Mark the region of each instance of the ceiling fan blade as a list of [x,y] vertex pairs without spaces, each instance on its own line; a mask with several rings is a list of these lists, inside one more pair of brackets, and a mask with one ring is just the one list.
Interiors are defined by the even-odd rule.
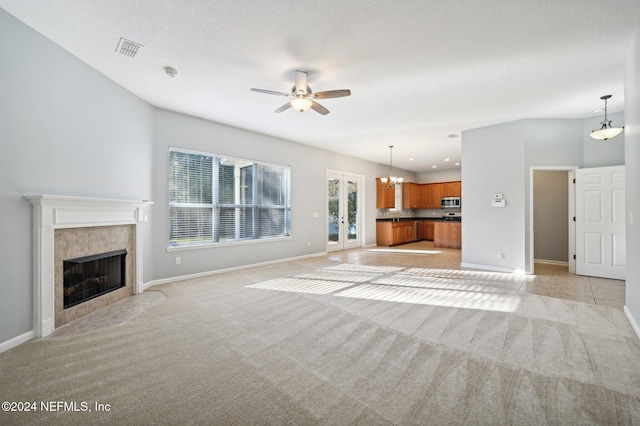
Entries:
[[349,96],[351,95],[351,91],[348,89],[343,89],[339,90],[334,90],[328,91],[318,92],[313,95],[315,99],[322,99],[333,98]]
[[250,90],[255,92],[267,94],[282,96],[290,96],[290,94],[262,89],[252,88]]
[[290,108],[291,107],[291,103],[289,102],[280,107],[273,112],[278,113],[280,113]]
[[296,92],[300,91],[307,92],[308,83],[307,74],[304,72],[300,71],[296,71],[295,86]]
[[329,110],[324,107],[318,103],[314,101],[312,101],[311,109],[323,115],[325,115],[329,114]]

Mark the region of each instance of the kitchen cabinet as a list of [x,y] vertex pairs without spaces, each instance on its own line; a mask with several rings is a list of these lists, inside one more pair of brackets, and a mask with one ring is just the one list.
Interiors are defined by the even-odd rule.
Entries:
[[[461,197],[461,181],[454,181],[452,182],[418,184],[411,182],[402,182],[402,209],[441,209],[441,198],[446,197]],[[376,180],[376,208],[395,208],[395,189],[385,187],[378,177]]]
[[434,239],[434,227],[435,221],[433,220],[424,220],[423,222],[421,239],[424,240],[433,241]]
[[435,183],[433,184],[421,184],[419,185],[420,200],[418,208],[425,209],[440,209],[441,189],[441,184]]
[[461,196],[461,181],[456,181],[454,182],[446,182],[441,184],[441,197],[457,197]]
[[435,209],[439,209],[441,205],[441,198],[443,197],[442,192],[442,184],[437,183],[435,184],[430,184],[431,186],[431,207],[428,208]]
[[431,208],[431,189],[430,184],[418,184],[419,196],[419,209],[426,209]]
[[449,248],[461,248],[461,222],[449,221],[436,221],[434,225],[434,247]]
[[401,221],[397,222],[387,221],[376,221],[376,242],[378,246],[389,246],[408,243],[415,241],[415,221]]
[[406,183],[402,183],[402,209],[416,209],[420,208],[420,190],[419,185],[415,183],[408,182]]
[[389,187],[386,186],[381,182],[380,178],[376,178],[376,208],[382,209],[395,207],[395,189],[393,186]]

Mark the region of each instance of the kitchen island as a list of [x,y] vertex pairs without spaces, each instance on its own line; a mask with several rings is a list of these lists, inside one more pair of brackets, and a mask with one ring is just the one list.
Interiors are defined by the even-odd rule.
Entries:
[[452,248],[461,249],[461,222],[448,220],[443,219],[443,220],[436,221],[434,228],[434,247],[445,248]]

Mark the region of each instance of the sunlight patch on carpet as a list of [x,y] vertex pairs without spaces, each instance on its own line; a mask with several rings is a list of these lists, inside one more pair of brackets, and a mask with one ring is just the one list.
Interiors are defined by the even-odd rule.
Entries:
[[378,284],[398,286],[437,289],[489,293],[498,293],[503,294],[509,292],[502,289],[481,284],[475,284],[471,283],[467,280],[446,279],[440,277],[416,276],[396,274],[377,279],[371,282],[373,284]]
[[351,282],[343,282],[319,280],[303,279],[292,277],[294,278],[279,278],[247,286],[245,287],[252,288],[274,290],[291,292],[317,294],[328,294],[355,284]]
[[470,291],[447,290],[428,288],[418,288],[369,284],[365,284],[333,294],[338,297],[343,297],[385,301],[450,307],[485,310],[504,312],[514,312],[520,304],[519,296],[512,294],[500,294]]
[[491,286],[490,281],[496,282],[514,281],[515,275],[485,272],[413,268],[408,269],[394,266],[376,266],[352,264],[345,263],[290,277],[274,279],[246,286],[252,288],[343,297],[406,303],[508,312],[516,311],[520,303],[520,298],[514,290]]
[[346,281],[354,283],[360,283],[369,281],[383,275],[383,274],[376,272],[349,271],[333,270],[328,270],[324,269],[308,273],[296,275],[296,278],[336,281]]
[[450,278],[462,278],[472,280],[510,282],[521,282],[525,279],[523,275],[514,273],[492,272],[484,271],[460,270],[425,268],[410,268],[402,271],[403,274],[411,274],[427,276],[432,276]]

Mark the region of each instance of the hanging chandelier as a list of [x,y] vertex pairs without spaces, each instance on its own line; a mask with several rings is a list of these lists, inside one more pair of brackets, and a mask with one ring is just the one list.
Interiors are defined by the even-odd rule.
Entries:
[[624,127],[612,127],[611,122],[607,117],[607,101],[612,95],[603,95],[600,99],[604,100],[605,104],[604,113],[605,111],[604,120],[602,123],[601,121],[602,126],[599,130],[594,130],[589,134],[592,138],[600,140],[607,140],[616,136],[620,134],[624,129]]
[[393,145],[391,145],[390,147],[389,145],[390,153],[390,159],[389,163],[390,167],[389,172],[389,176],[380,178],[382,184],[389,188],[394,187],[397,183],[402,183],[403,179],[402,177],[397,177],[393,175],[392,162],[392,153]]

